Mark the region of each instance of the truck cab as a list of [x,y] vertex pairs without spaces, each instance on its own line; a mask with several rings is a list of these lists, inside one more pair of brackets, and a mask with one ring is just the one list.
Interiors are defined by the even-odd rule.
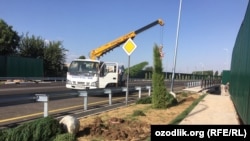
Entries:
[[67,76],[66,88],[73,89],[92,89],[99,88],[114,87],[123,85],[126,83],[122,83],[120,78],[118,77],[124,77],[120,75],[119,76],[119,72],[118,67],[119,69],[118,63],[114,62],[100,62],[99,60],[85,59],[76,59],[71,62],[71,63],[68,69]]

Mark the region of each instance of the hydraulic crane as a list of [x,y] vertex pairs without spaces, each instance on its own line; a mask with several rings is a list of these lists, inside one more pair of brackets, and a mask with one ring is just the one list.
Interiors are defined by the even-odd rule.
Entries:
[[133,39],[136,35],[158,24],[160,24],[162,27],[164,24],[163,20],[159,19],[135,31],[133,31],[114,40],[95,49],[90,52],[90,59],[76,59],[72,61],[68,69],[67,76],[66,88],[73,89],[91,89],[102,88],[111,87],[124,86],[125,84],[124,73],[120,73],[123,72],[117,70],[121,70],[122,66],[119,66],[117,62],[103,62],[99,60],[100,57],[106,53],[112,50],[122,44],[126,42],[129,38]]
[[124,43],[130,38],[132,39],[138,34],[158,24],[162,26],[164,25],[164,23],[162,19],[159,19],[155,21],[135,31],[133,31],[116,39],[101,46],[95,49],[90,52],[90,56],[89,57],[94,60],[98,59],[106,53],[110,51]]

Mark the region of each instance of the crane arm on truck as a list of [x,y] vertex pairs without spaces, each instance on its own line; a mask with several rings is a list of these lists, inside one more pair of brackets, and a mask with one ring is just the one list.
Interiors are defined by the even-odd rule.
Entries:
[[162,27],[164,24],[164,23],[162,19],[159,19],[155,21],[135,31],[133,31],[116,39],[101,46],[95,49],[90,52],[90,59],[98,59],[103,55],[108,52],[124,43],[130,38],[132,39],[138,34],[158,24],[160,24]]

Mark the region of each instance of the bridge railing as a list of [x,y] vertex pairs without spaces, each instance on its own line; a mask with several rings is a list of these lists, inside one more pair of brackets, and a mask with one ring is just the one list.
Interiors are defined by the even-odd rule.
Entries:
[[196,87],[200,87],[204,89],[206,89],[210,87],[212,87],[216,85],[220,85],[221,83],[221,79],[202,79],[204,80],[194,81],[189,81],[185,84],[186,88]]
[[221,83],[221,79],[204,79],[206,80],[202,80],[201,83],[201,88],[207,89],[208,88],[212,87],[216,85],[220,85]]

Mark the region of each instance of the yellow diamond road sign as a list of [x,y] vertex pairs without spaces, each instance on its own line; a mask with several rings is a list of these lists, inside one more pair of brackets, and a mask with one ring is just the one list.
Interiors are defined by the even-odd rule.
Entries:
[[123,46],[124,51],[129,55],[131,55],[133,51],[134,51],[137,46],[136,45],[130,37],[125,43]]

